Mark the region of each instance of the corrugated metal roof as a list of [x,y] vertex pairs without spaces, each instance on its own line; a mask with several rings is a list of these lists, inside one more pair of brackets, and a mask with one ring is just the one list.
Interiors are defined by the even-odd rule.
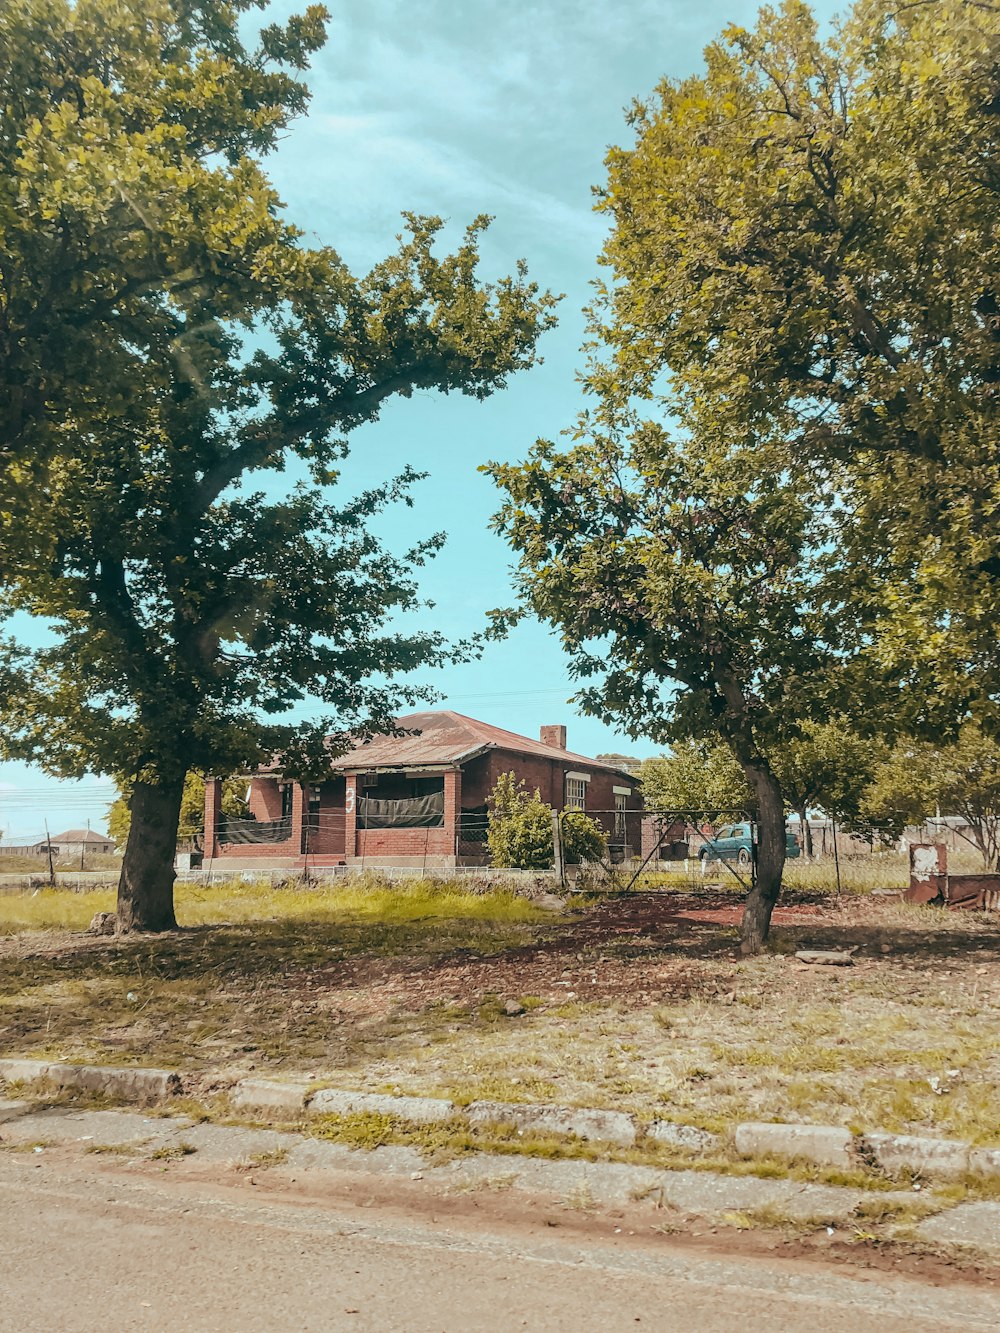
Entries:
[[[420,733],[401,737],[378,736],[333,761],[333,767],[339,770],[361,770],[429,765],[448,765],[463,761],[484,750],[496,749],[605,770],[628,777],[627,773],[616,766],[534,740],[450,710],[437,710],[414,713],[397,718],[397,726],[407,731]],[[632,785],[638,785],[636,778],[630,778]]]
[[49,841],[54,844],[66,842],[83,843],[107,843],[113,840],[92,830],[80,829],[82,830],[70,830],[51,837]]

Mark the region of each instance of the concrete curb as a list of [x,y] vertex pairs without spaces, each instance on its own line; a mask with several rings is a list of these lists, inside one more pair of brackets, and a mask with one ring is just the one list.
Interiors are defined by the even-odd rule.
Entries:
[[175,1071],[121,1066],[89,1066],[16,1059],[12,1060],[0,1060],[0,1075],[8,1082],[36,1082],[62,1089],[71,1088],[119,1097],[144,1105],[152,1104],[181,1092],[181,1081],[179,1076]]
[[[461,1107],[448,1099],[372,1093],[329,1088],[312,1091],[310,1083],[249,1078],[236,1083],[227,1094],[234,1109],[296,1119],[309,1115],[381,1114],[414,1124],[431,1124],[462,1116],[472,1125],[513,1124],[519,1131],[570,1136],[629,1147],[641,1139],[664,1143],[698,1154],[719,1146],[721,1137],[687,1125],[658,1120],[643,1128],[629,1113],[604,1109],[477,1100]],[[965,1175],[1000,1176],[1000,1148],[975,1148],[967,1142],[874,1131],[857,1136],[844,1127],[793,1123],[745,1122],[734,1127],[735,1148],[744,1157],[774,1156],[844,1169],[873,1166],[891,1176],[905,1170],[927,1178],[955,1179]],[[27,1059],[1,1059],[0,1081],[95,1092],[146,1106],[182,1093],[182,1079],[175,1071],[117,1066],[86,1066]]]

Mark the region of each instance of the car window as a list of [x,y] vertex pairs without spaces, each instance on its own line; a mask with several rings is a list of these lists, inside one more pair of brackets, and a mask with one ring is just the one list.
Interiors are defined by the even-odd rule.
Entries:
[[746,824],[742,824],[734,827],[734,837],[745,838],[749,836],[749,828]]
[[732,836],[732,826],[726,826],[721,829],[718,832],[715,836],[717,840],[728,838]]

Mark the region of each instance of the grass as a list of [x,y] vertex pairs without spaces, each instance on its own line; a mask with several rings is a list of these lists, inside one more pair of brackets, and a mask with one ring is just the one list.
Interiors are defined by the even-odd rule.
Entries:
[[[586,913],[554,918],[510,891],[475,892],[439,880],[389,885],[370,879],[326,888],[282,888],[240,883],[178,887],[178,917],[189,929],[160,938],[111,939],[66,936],[110,904],[110,895],[51,892],[0,898],[0,1043],[5,1053],[98,1063],[152,1064],[186,1069],[193,1077],[224,1067],[236,1077],[302,1077],[318,1085],[449,1097],[461,1106],[475,1099],[558,1103],[624,1109],[646,1123],[660,1117],[727,1135],[739,1119],[795,1120],[924,1133],[1000,1145],[1000,935],[997,918],[853,897],[791,894],[789,915],[774,929],[772,955],[739,960],[734,925],[698,913],[698,901],[726,905],[726,894],[686,900],[673,893],[591,903]],[[792,957],[802,947],[856,947],[854,968],[807,968]],[[503,998],[519,1000],[526,1012],[508,1018]],[[366,1124],[358,1133],[398,1132]]]
[[[904,890],[909,884],[908,856],[891,849],[868,853],[841,854],[839,870],[839,887],[844,896],[869,894],[874,890]],[[725,892],[741,895],[744,887],[725,865],[710,862],[704,869],[692,858],[685,869],[685,862],[664,863],[654,871],[642,874],[641,883],[646,886],[686,891],[694,885],[713,884]],[[809,862],[802,857],[787,860],[783,874],[784,890],[835,895],[838,891],[837,865],[831,855]],[[952,873],[983,873],[983,863],[973,849],[949,850],[949,867]],[[737,866],[740,875],[745,878],[747,872]]]
[[188,1143],[183,1142],[173,1145],[165,1145],[153,1151],[150,1155],[150,1160],[157,1161],[179,1160],[196,1152],[196,1148]]
[[[232,879],[212,886],[180,882],[175,889],[175,905],[178,924],[183,927],[254,922],[335,922],[358,920],[394,925],[444,919],[523,922],[539,920],[543,915],[525,898],[502,888],[476,894],[445,880],[420,880],[391,885],[370,875],[328,889],[294,882],[275,886]],[[49,888],[0,896],[0,936],[28,931],[85,930],[95,912],[115,910],[115,890],[80,891]]]

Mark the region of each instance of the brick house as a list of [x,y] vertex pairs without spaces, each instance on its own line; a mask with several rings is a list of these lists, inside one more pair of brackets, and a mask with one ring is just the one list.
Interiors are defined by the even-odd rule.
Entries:
[[613,853],[622,856],[639,850],[640,781],[620,768],[567,751],[564,726],[543,726],[537,741],[448,710],[413,713],[396,720],[406,736],[377,736],[331,762],[331,776],[320,784],[302,784],[273,771],[260,771],[251,777],[248,798],[252,819],[235,821],[220,814],[221,781],[206,782],[204,865],[207,869],[300,868],[338,865],[439,868],[489,863],[485,840],[488,797],[500,775],[510,772],[555,809],[577,808],[593,814],[605,827]]

